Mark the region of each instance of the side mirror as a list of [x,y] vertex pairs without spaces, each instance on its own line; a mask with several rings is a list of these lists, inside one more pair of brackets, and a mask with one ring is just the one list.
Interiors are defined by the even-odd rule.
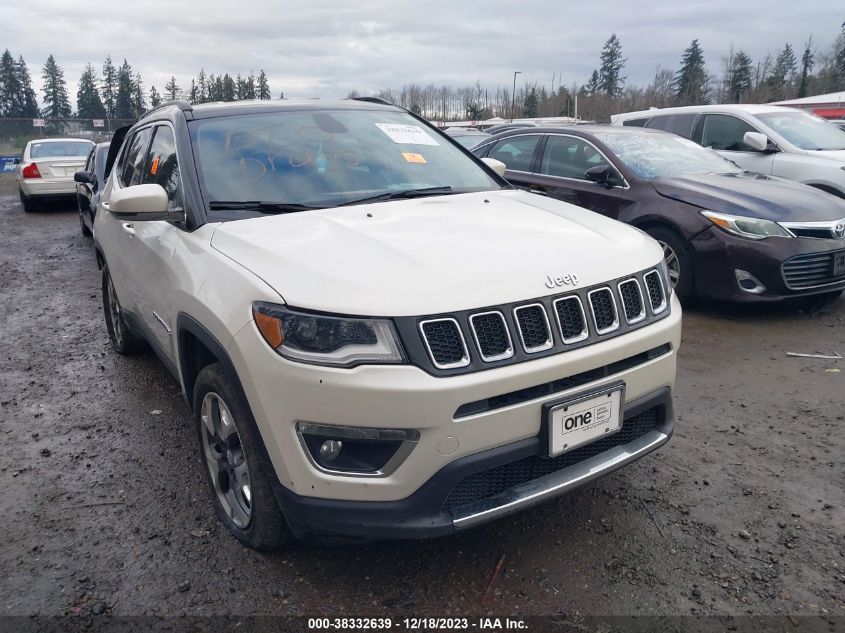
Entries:
[[167,218],[169,202],[167,194],[163,187],[157,184],[143,184],[116,190],[112,189],[112,194],[108,202],[108,211],[117,215],[134,215],[136,220],[159,220]]
[[507,168],[506,164],[499,160],[487,157],[480,159],[498,175],[504,178]]
[[74,181],[78,183],[93,184],[94,179],[92,173],[88,171],[77,171],[74,175]]
[[746,132],[743,137],[744,144],[750,147],[755,151],[764,152],[768,149],[769,141],[765,134],[757,132]]

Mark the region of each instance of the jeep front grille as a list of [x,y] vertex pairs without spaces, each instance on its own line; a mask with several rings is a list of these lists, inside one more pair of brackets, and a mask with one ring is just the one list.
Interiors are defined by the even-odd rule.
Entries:
[[622,282],[618,286],[619,291],[626,319],[629,324],[636,323],[644,319],[646,315],[645,308],[638,280],[632,278]]
[[496,311],[473,314],[470,318],[471,328],[482,359],[487,362],[505,359],[513,355],[513,345],[503,315]]
[[456,368],[465,366],[470,362],[464,338],[456,320],[452,318],[442,318],[421,322],[420,327],[430,355],[435,366],[440,369]]
[[394,319],[411,362],[437,375],[465,373],[564,352],[620,335],[630,330],[645,326],[669,313],[664,283],[658,269],[654,268],[598,286],[571,290],[563,294],[538,298],[533,300],[427,317],[400,317]]
[[667,308],[667,302],[666,297],[659,273],[655,270],[647,273],[644,277],[645,283],[649,297],[652,311],[655,315],[660,313]]

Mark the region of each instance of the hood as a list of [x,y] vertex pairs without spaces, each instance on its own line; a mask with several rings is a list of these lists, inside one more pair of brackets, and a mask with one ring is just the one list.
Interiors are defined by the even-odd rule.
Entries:
[[845,201],[829,194],[803,184],[758,174],[743,173],[734,175],[722,175],[716,174],[652,179],[651,183],[662,196],[703,208],[718,212],[777,221],[829,221],[845,218]]
[[344,314],[383,316],[426,315],[488,306],[564,292],[573,286],[547,287],[548,276],[577,275],[579,288],[596,284],[656,265],[663,255],[655,242],[640,231],[578,207],[524,192],[506,190],[386,202],[232,221],[221,224],[212,235],[212,246],[263,279],[291,306]]
[[807,153],[814,156],[835,160],[845,164],[845,149],[841,150],[826,150],[808,151]]

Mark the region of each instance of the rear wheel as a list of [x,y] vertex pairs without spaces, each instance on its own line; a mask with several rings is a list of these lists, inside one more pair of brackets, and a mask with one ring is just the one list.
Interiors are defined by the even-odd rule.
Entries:
[[266,473],[259,448],[260,438],[249,408],[241,396],[235,381],[219,362],[204,367],[197,377],[194,389],[193,400],[201,456],[215,511],[218,517],[235,537],[246,545],[258,550],[276,549],[290,539],[291,534],[270,486],[271,473]]
[[685,245],[680,236],[672,230],[660,227],[654,227],[646,230],[661,246],[669,273],[670,280],[680,300],[691,298],[694,293],[694,273],[691,261]]
[[21,202],[25,212],[33,212],[35,209],[32,200],[31,196],[26,196],[20,188],[19,190],[19,194]]
[[108,267],[104,265],[102,275],[103,309],[110,340],[115,351],[122,355],[134,354],[146,349],[146,342],[134,334],[125,323],[124,316],[109,273]]

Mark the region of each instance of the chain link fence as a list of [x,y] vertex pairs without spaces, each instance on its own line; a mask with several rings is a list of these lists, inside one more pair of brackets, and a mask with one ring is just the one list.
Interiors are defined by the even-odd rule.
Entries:
[[60,137],[71,137],[88,139],[96,143],[110,140],[114,130],[136,122],[132,119],[80,119],[76,118],[56,119],[41,119],[0,117],[0,173],[14,171],[13,159],[20,156],[27,142],[37,138]]

